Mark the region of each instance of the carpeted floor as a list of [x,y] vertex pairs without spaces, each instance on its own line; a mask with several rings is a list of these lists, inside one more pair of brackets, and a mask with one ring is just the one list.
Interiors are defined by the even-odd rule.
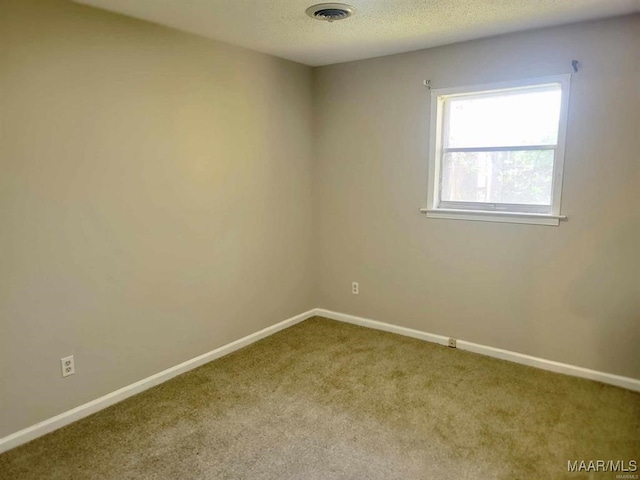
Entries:
[[0,478],[5,479],[388,479],[616,479],[616,473],[567,473],[568,460],[640,460],[640,394],[590,381],[573,378],[391,334],[316,317],[181,376],[87,418],[0,456]]

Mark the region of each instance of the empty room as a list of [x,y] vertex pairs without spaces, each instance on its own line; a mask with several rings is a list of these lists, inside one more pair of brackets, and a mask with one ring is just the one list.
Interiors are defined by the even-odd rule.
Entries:
[[640,478],[640,4],[638,0],[351,0],[324,4],[309,0],[0,0],[0,479],[350,479],[611,480]]

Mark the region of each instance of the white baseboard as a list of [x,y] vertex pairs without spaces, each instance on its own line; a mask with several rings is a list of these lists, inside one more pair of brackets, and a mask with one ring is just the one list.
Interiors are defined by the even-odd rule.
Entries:
[[[550,371],[563,374],[597,381],[631,390],[640,392],[640,379],[636,379],[598,371],[535,357],[519,353],[465,341],[457,339],[457,345],[458,349],[472,352]],[[424,332],[356,316],[318,308],[314,310],[316,315],[335,320],[415,338],[443,345],[448,345],[448,337]]]
[[448,337],[424,332],[408,328],[382,322],[352,315],[332,311],[319,308],[315,310],[315,315],[343,322],[389,332],[422,340],[443,345],[448,345]]
[[97,412],[123,400],[218,358],[222,357],[286,328],[294,325],[315,315],[315,308],[290,318],[206,353],[191,359],[96,399],[31,426],[0,439],[0,453],[4,452]]
[[[0,453],[4,452],[90,415],[172,378],[237,350],[316,315],[343,322],[393,333],[443,345],[448,345],[448,337],[381,322],[374,320],[319,308],[315,308],[189,360],[108,394],[19,431],[0,439]],[[554,372],[588,379],[640,392],[640,380],[588,369],[465,341],[458,339],[456,348]]]

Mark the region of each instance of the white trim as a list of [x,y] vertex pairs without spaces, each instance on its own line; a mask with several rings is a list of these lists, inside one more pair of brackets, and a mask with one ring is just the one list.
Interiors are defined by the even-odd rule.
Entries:
[[477,147],[462,147],[442,148],[442,153],[479,152],[500,152],[523,151],[534,151],[551,150],[555,151],[558,147],[554,144],[551,145],[545,144],[543,145],[531,145],[509,146],[499,146]]
[[284,329],[294,325],[315,315],[316,309],[312,309],[220,347],[155,374],[96,399],[2,438],[0,438],[0,453],[4,452],[65,426],[99,411],[168,380],[242,348]]
[[528,212],[510,212],[478,210],[437,209],[431,209],[421,208],[420,212],[427,215],[428,218],[437,218],[463,220],[496,222],[501,223],[510,223],[529,224],[558,226],[560,220],[567,220],[567,215],[556,215]]
[[352,315],[332,311],[318,308],[315,315],[335,320],[374,329],[393,333],[443,345],[447,346],[449,337],[424,332],[412,329]]
[[[179,375],[211,361],[224,356],[284,329],[294,325],[314,316],[321,316],[338,321],[389,332],[447,346],[449,337],[417,330],[369,319],[319,308],[315,308],[254,333],[134,383],[82,405],[0,439],[0,453],[4,452],[79,420]],[[640,392],[640,380],[583,368],[461,340],[457,340],[457,348],[484,355],[554,372],[592,380]]]
[[480,94],[493,94],[498,91],[505,90],[513,90],[519,88],[526,89],[537,86],[541,87],[561,83],[572,76],[570,73],[552,75],[537,77],[530,77],[478,84],[470,84],[459,86],[431,89],[431,92],[436,92],[436,96],[476,96]]
[[[571,73],[550,76],[511,80],[478,85],[432,89],[430,103],[430,120],[427,195],[426,208],[420,209],[430,218],[465,220],[506,223],[519,223],[558,226],[561,218],[561,199],[571,79]],[[486,210],[470,211],[460,210],[459,215],[452,206],[441,205],[441,168],[443,152],[452,151],[504,151],[514,149],[555,150],[551,191],[551,216],[533,218],[519,215],[517,211],[509,212],[517,215],[507,216]],[[449,104],[446,100],[452,97],[491,95],[503,90],[513,90],[544,86],[559,85],[562,94],[559,121],[558,137],[556,145],[542,145],[510,147],[494,147],[450,148],[444,145],[444,139],[447,135],[448,124],[447,120]]]
[[607,384],[631,390],[640,392],[640,380],[608,373],[593,370],[581,367],[535,357],[528,355],[470,342],[457,340],[457,348],[468,351],[541,369],[549,371],[601,382]]
[[554,176],[552,186],[552,214],[560,215],[561,209],[561,198],[566,146],[566,137],[568,122],[568,115],[570,94],[571,74],[558,75],[559,82],[561,86],[561,104],[558,135],[556,153],[554,160]]
[[444,102],[433,89],[430,100],[430,132],[429,136],[430,142],[429,149],[427,189],[427,209],[433,209],[439,204],[439,192],[440,190],[439,181],[441,177],[440,170],[441,162],[437,159],[441,158],[442,150],[442,143],[443,111],[442,106]]
[[[467,351],[549,371],[592,380],[634,391],[640,392],[640,379],[636,379],[598,371],[523,354],[457,339],[457,349]],[[381,322],[374,320],[342,313],[321,309],[316,309],[316,315],[343,322],[394,333],[443,345],[448,345],[448,337]]]

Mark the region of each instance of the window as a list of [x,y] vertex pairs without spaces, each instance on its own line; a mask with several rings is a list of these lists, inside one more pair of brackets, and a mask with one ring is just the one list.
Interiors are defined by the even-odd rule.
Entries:
[[426,209],[422,209],[429,217],[554,225],[564,218],[560,213],[560,204],[570,75],[556,76],[472,87],[437,89],[431,91],[431,127],[428,201]]

